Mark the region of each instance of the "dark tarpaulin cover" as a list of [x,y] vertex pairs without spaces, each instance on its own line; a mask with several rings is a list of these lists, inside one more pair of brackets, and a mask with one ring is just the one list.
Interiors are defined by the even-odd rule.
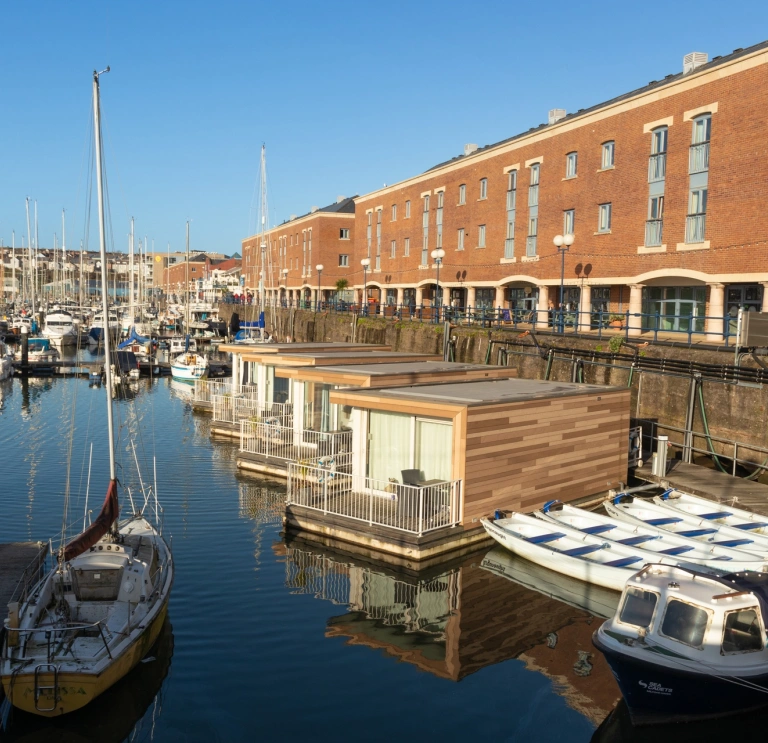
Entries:
[[87,550],[101,539],[109,530],[119,515],[119,505],[117,491],[117,480],[111,480],[105,499],[100,512],[92,524],[65,546],[64,555],[64,561],[70,561]]

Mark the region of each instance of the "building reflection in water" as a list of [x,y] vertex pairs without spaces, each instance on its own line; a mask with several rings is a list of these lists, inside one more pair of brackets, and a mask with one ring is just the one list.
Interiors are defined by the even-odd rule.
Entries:
[[253,522],[254,548],[254,556],[257,566],[260,566],[265,528],[281,524],[285,510],[286,492],[285,486],[281,483],[263,480],[239,480],[238,485],[239,509],[239,517]]
[[161,713],[163,701],[162,688],[170,668],[174,644],[173,632],[170,620],[166,620],[156,643],[143,660],[123,679],[81,710],[56,718],[45,718],[13,709],[9,719],[8,729],[0,737],[3,742],[48,741],[59,743],[116,743],[128,739],[132,741],[155,741],[155,725]]
[[592,648],[591,635],[605,617],[612,613],[620,595],[609,592],[592,593],[586,603],[576,581],[550,579],[543,591],[533,590],[537,579],[527,568],[534,567],[502,550],[483,551],[415,577],[296,537],[287,543],[274,544],[274,551],[285,556],[285,585],[292,593],[307,594],[349,609],[327,619],[326,637],[347,637],[348,643],[379,649],[436,676],[458,682],[492,664],[518,658],[527,668],[550,677],[554,689],[571,707],[599,725],[621,696],[604,658]]

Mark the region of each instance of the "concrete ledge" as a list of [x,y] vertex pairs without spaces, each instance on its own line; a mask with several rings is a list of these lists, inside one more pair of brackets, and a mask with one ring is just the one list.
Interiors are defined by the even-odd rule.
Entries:
[[236,426],[230,423],[219,421],[215,421],[211,423],[210,432],[211,436],[218,436],[233,439],[240,439],[240,428],[239,424]]
[[213,413],[212,406],[211,402],[200,401],[194,401],[192,404],[192,409],[197,412]]
[[241,451],[236,457],[236,465],[239,470],[243,471],[269,475],[283,479],[287,479],[288,473],[288,469],[286,460],[273,458]]

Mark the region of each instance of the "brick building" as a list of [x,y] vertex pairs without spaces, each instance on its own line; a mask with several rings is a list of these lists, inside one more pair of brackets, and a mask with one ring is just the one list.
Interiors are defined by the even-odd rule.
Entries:
[[[201,253],[190,257],[189,264],[189,288],[192,289],[197,287],[199,281],[204,281],[210,278],[214,269],[218,269],[222,271],[228,271],[241,265],[240,258],[228,258],[219,254],[211,254]],[[187,261],[181,260],[164,267],[162,271],[162,286],[166,287],[170,294],[181,294],[186,283]]]
[[[326,299],[335,289],[336,282],[342,278],[347,279],[351,287],[355,282],[353,257],[354,243],[355,207],[354,198],[339,197],[336,203],[322,208],[314,208],[307,214],[292,218],[265,233],[264,262],[266,266],[265,289],[268,295],[282,302],[316,301],[318,289],[320,285],[322,299]],[[260,245],[263,236],[255,234],[242,242],[243,267],[246,288],[254,293],[258,291],[262,261]],[[316,269],[317,265],[324,266],[319,277]]]
[[[548,123],[484,148],[466,145],[464,153],[423,173],[355,199],[354,247],[344,274],[361,297],[364,278],[360,260],[370,258],[367,280],[368,302],[505,308],[546,319],[549,304],[559,305],[562,257],[553,243],[554,235],[573,234],[576,239],[565,255],[563,307],[572,323],[587,328],[605,320],[605,313],[631,312],[630,333],[659,324],[660,329],[705,332],[712,338],[722,337],[726,315],[737,307],[768,310],[768,264],[764,259],[768,238],[768,219],[764,205],[768,181],[764,116],[768,101],[768,46],[767,42],[706,62],[706,55],[687,55],[681,71],[609,101],[572,114],[551,110]],[[341,249],[337,238],[319,250],[302,287],[311,287],[312,266],[319,258],[329,269]],[[430,253],[439,247],[446,252],[440,268],[440,297],[435,296],[437,264]],[[298,238],[311,214],[281,228]],[[299,271],[288,246],[290,273]]]

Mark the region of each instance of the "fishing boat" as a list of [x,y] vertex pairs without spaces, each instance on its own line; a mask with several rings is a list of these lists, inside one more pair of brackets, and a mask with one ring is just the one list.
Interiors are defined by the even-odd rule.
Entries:
[[43,337],[48,338],[52,343],[64,346],[77,344],[79,339],[79,333],[74,323],[72,313],[58,309],[46,315],[44,325],[42,332]]
[[721,524],[741,530],[746,534],[758,534],[768,536],[768,518],[764,515],[716,502],[675,489],[669,489],[653,499],[655,503],[716,523]]
[[611,542],[599,536],[586,533],[558,524],[547,523],[535,517],[513,512],[510,516],[493,519],[481,519],[482,524],[490,536],[512,552],[544,567],[580,580],[621,592],[628,577],[640,567],[656,562],[665,564],[684,565],[692,564],[699,569],[725,574],[741,564],[714,560],[707,562],[706,567],[688,560],[683,555],[665,554],[636,546],[632,543]]
[[671,533],[693,538],[722,547],[732,547],[768,557],[768,537],[754,532],[715,523],[711,520],[690,514],[652,501],[635,499],[626,494],[619,494],[612,499],[605,501],[603,505],[609,515],[628,523],[655,529],[662,533]]
[[[110,478],[106,496],[97,518],[70,541],[63,540],[52,569],[37,582],[23,588],[23,594],[9,605],[4,645],[0,659],[0,675],[9,703],[27,712],[52,718],[82,708],[117,682],[139,663],[158,637],[164,622],[174,574],[173,557],[161,531],[162,513],[155,489],[144,489],[131,514],[121,520],[115,459],[115,437],[112,406],[112,384],[110,364],[105,365]],[[107,317],[105,226],[99,110],[99,75],[93,74],[95,147],[98,193],[103,311]],[[104,334],[105,351],[109,359],[111,340],[108,333]]]
[[615,615],[601,626],[593,636],[593,643],[605,656],[617,680],[634,725],[687,721],[733,715],[768,704],[768,651],[766,647],[766,624],[768,620],[768,575],[753,572],[735,573],[720,577],[669,565],[648,565],[628,580]]

